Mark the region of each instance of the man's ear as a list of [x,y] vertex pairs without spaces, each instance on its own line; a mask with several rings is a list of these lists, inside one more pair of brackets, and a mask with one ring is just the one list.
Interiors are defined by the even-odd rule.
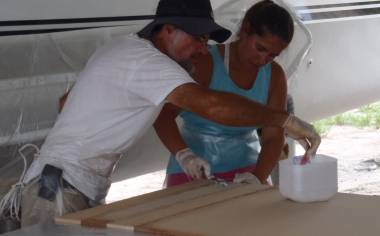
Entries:
[[175,27],[169,24],[165,24],[162,26],[162,30],[166,33],[165,34],[169,35],[173,33],[175,31]]

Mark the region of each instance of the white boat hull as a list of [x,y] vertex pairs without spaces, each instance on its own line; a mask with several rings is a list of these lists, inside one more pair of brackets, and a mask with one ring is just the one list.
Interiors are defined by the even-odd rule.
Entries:
[[[0,174],[17,156],[17,145],[29,142],[41,142],[54,123],[57,115],[57,100],[75,81],[77,73],[82,69],[90,55],[106,41],[118,35],[137,31],[152,18],[157,0],[136,0],[132,1],[118,0],[67,0],[63,1],[33,0],[24,1],[25,6],[21,7],[19,1],[2,0],[0,11]],[[301,64],[296,75],[289,78],[289,93],[293,95],[295,100],[296,114],[309,121],[313,121],[380,100],[380,29],[379,0],[373,4],[347,3],[343,4],[339,1],[323,1],[324,7],[317,7],[322,1],[298,1],[294,0],[289,2],[296,4],[298,13],[302,16],[313,36],[313,46],[306,59]],[[114,176],[114,181],[165,168],[168,154],[151,129],[138,144],[126,154]],[[215,0],[212,5],[218,9],[229,4],[228,0]],[[297,36],[292,44],[300,44],[304,39]],[[216,15],[217,19],[223,21],[223,16]],[[286,55],[291,57],[293,52],[289,50]],[[337,17],[331,16],[330,12],[335,12]],[[357,14],[351,10],[359,9]],[[327,5],[334,3],[339,5]]]

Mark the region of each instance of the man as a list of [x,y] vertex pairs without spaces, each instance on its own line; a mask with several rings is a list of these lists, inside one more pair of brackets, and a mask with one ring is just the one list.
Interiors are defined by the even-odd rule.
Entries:
[[[315,153],[321,139],[310,125],[283,111],[276,111],[232,94],[213,91],[201,87],[195,83],[184,69],[191,57],[199,53],[206,53],[206,44],[209,38],[221,43],[230,36],[230,32],[215,23],[212,16],[212,9],[209,0],[160,0],[155,19],[137,34],[122,37],[106,45],[94,53],[71,91],[63,110],[41,148],[38,158],[34,161],[25,178],[26,187],[23,193],[22,216],[22,225],[26,226],[37,222],[52,220],[53,216],[83,209],[101,203],[107,194],[110,184],[109,178],[122,153],[141,137],[154,122],[164,103],[168,102],[217,122],[228,125],[240,125],[275,126],[283,127],[296,138],[310,144],[309,154]],[[207,164],[195,156],[185,155],[182,164],[198,173],[207,169]]]

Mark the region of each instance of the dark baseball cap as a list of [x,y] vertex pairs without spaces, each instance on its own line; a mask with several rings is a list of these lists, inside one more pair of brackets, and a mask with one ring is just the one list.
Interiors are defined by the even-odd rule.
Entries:
[[153,21],[142,29],[138,34],[143,37],[150,37],[156,26],[167,24],[174,25],[187,33],[194,36],[201,36],[205,34],[209,34],[210,38],[220,43],[228,39],[231,34],[230,31],[215,23],[212,10],[211,4],[209,0],[160,0],[157,7],[155,16]]

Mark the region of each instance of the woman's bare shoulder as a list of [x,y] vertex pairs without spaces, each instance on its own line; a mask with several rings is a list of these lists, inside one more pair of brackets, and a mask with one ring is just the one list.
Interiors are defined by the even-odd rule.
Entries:
[[212,69],[213,65],[212,58],[210,53],[206,53],[208,54],[200,54],[192,58],[192,63],[194,67],[194,70],[192,76],[194,80],[198,83],[203,86],[208,87],[212,74]]
[[286,80],[285,72],[284,71],[281,65],[274,61],[273,61],[271,65],[272,67],[272,77],[273,77]]
[[269,93],[269,104],[271,107],[278,108],[285,108],[287,92],[287,82],[285,73],[281,66],[278,63],[274,62],[272,64],[271,72],[272,70],[271,79]]

